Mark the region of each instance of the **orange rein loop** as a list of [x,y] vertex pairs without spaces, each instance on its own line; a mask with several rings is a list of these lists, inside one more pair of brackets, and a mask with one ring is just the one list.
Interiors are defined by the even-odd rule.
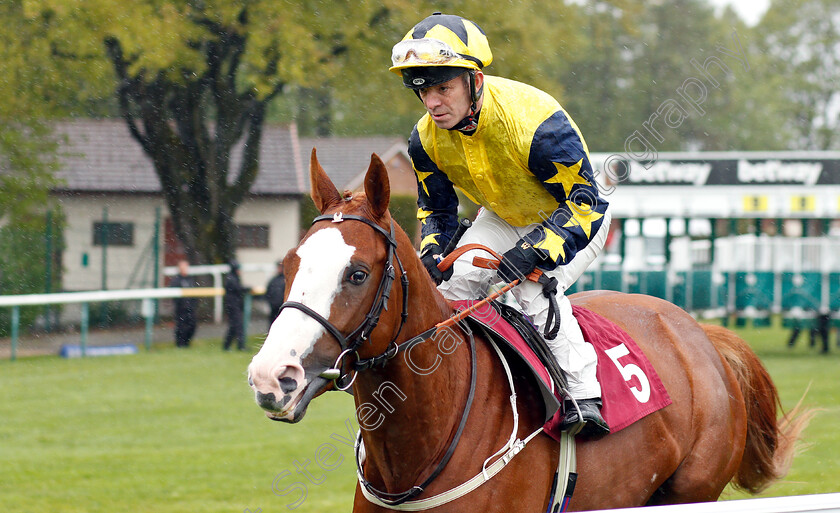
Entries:
[[[484,251],[491,254],[495,259],[486,258],[475,256],[472,263],[474,266],[487,269],[497,269],[502,259],[502,255],[483,245],[474,243],[464,245],[455,249],[440,262],[438,264],[438,268],[442,271],[451,267],[457,259],[467,252],[474,250]],[[487,297],[475,303],[467,309],[458,312],[446,320],[441,322],[434,327],[437,328],[450,327],[464,319],[473,313],[504,294],[520,283],[519,278],[507,284],[500,289],[492,293]],[[539,278],[543,273],[540,269],[536,269],[526,277],[529,281],[538,282]]]
[[[495,258],[496,265],[502,258],[502,256],[490,248],[481,244],[471,243],[456,248],[440,262],[438,264],[438,269],[444,271],[448,269],[453,265],[455,261],[465,253],[472,250],[478,250],[488,252]],[[484,262],[494,262],[493,260],[485,259],[480,259]],[[480,267],[474,260],[473,264],[479,266],[479,267],[492,268],[481,265]],[[493,270],[498,267],[492,267]]]

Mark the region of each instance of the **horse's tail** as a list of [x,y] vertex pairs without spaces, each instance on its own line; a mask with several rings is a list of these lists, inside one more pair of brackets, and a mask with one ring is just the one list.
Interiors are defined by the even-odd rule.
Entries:
[[746,444],[742,461],[733,479],[733,485],[754,494],[761,491],[788,472],[794,455],[797,441],[813,415],[812,410],[802,409],[801,402],[779,419],[776,414],[782,411],[777,390],[767,370],[746,342],[731,331],[721,326],[703,325],[704,331],[736,375],[746,405],[747,431]]

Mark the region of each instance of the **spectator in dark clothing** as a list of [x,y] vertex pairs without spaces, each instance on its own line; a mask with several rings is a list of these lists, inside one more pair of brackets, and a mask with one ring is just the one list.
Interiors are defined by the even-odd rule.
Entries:
[[[176,347],[189,347],[191,341],[195,333],[197,323],[196,319],[197,303],[197,298],[193,297],[174,298],[175,342]],[[189,262],[181,259],[178,263],[179,274],[174,277],[171,281],[170,286],[180,288],[189,288],[196,287],[197,283],[194,277],[189,275]]]
[[237,338],[238,350],[245,350],[244,307],[244,301],[245,293],[250,293],[250,288],[246,287],[242,285],[239,273],[240,266],[238,262],[233,261],[229,263],[230,271],[227,275],[224,282],[225,296],[225,311],[228,317],[229,326],[224,340],[223,349],[229,350],[234,338]]
[[278,316],[280,311],[280,307],[284,301],[285,289],[285,279],[282,259],[276,262],[277,268],[277,274],[269,282],[266,288],[265,296],[269,306],[268,327],[270,329],[273,322]]
[[[829,353],[829,340],[831,324],[830,314],[818,314],[815,319],[814,324],[809,330],[809,335],[810,347],[813,348],[817,345],[817,337],[822,338],[822,353],[826,354]],[[792,330],[791,335],[788,341],[788,347],[793,347],[796,343],[798,337],[803,329],[801,325],[797,323]],[[840,345],[840,338],[838,338],[838,345]]]

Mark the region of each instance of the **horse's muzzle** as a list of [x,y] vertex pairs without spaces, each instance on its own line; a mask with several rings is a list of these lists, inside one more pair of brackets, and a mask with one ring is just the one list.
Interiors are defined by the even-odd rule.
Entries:
[[264,393],[257,391],[256,394],[256,401],[259,406],[265,410],[276,413],[282,413],[284,409],[291,399],[290,395],[284,395],[282,399],[278,401],[274,393]]
[[296,397],[288,393],[284,394],[279,401],[275,393],[264,393],[259,391],[255,391],[255,396],[257,404],[265,411],[266,415],[269,419],[291,423],[299,422],[305,414],[311,400],[324,391],[333,381],[318,376],[312,379]]

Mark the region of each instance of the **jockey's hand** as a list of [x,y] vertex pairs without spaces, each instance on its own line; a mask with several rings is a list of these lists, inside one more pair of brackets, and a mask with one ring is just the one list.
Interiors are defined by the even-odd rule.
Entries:
[[523,280],[533,271],[541,260],[540,253],[536,250],[526,241],[520,240],[514,247],[503,254],[496,273],[503,282],[508,283],[518,279]]
[[421,260],[436,285],[440,285],[444,281],[450,279],[453,273],[453,267],[451,267],[445,271],[439,270],[437,266],[438,260],[435,258],[443,253],[442,248],[436,244],[430,244],[425,247],[422,255],[421,256]]

